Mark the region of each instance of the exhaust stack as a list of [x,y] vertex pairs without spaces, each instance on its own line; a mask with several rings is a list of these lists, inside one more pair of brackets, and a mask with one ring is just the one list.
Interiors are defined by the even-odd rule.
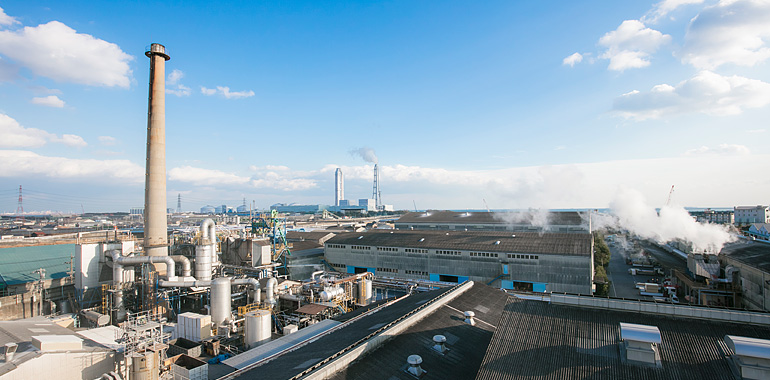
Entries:
[[[148,256],[168,256],[167,219],[166,186],[165,137],[165,62],[171,58],[166,54],[164,45],[153,43],[145,54],[150,60],[150,73],[148,115],[147,138],[146,176],[144,215],[144,250]],[[166,265],[162,263],[155,263],[155,269],[162,275],[166,274]]]

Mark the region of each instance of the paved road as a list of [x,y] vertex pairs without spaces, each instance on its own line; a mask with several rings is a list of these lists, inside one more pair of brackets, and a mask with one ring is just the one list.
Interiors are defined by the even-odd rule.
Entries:
[[[627,273],[630,266],[625,263],[625,259],[622,250],[618,247],[614,247],[608,244],[611,252],[610,262],[607,269],[607,273],[611,284],[609,291],[609,296],[630,299],[651,299],[651,297],[641,296],[635,286],[635,282],[643,282],[642,276],[634,276]],[[641,277],[638,280],[634,277]]]

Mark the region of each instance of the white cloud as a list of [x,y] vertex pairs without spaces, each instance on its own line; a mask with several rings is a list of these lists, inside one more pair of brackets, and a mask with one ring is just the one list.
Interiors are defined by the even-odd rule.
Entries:
[[61,137],[43,130],[34,128],[26,128],[22,126],[14,119],[4,114],[0,114],[0,144],[0,148],[26,148],[39,147],[44,145],[48,142],[60,143],[71,146],[78,147],[87,146],[86,142],[79,136],[66,134]]
[[249,178],[230,173],[223,172],[218,170],[205,169],[188,166],[172,168],[168,173],[169,180],[188,182],[199,185],[208,185],[212,186],[219,185],[242,185],[249,182]]
[[177,83],[180,79],[184,77],[184,73],[180,70],[176,69],[173,69],[171,73],[170,72],[167,78],[166,83],[166,84],[170,84],[172,85],[177,84]]
[[30,101],[34,104],[46,106],[50,107],[61,108],[65,106],[65,102],[56,96],[54,95],[43,97],[35,97]]
[[75,159],[60,157],[43,156],[30,151],[10,150],[0,150],[0,177],[41,177],[61,179],[109,179],[119,180],[123,182],[140,183],[144,181],[144,169],[128,160],[109,160]]
[[114,137],[108,136],[99,136],[98,139],[101,144],[107,146],[115,145],[117,141]]
[[0,82],[9,82],[14,80],[19,77],[18,71],[18,66],[8,62],[0,57]]
[[717,116],[733,115],[742,113],[744,109],[761,107],[770,104],[770,83],[738,76],[724,76],[708,71],[702,71],[692,78],[681,82],[675,86],[664,84],[655,86],[648,92],[633,91],[616,98],[613,105],[613,111],[623,117],[639,121],[647,119],[654,119],[666,116],[687,113],[700,113]]
[[211,89],[201,86],[201,94],[212,96],[211,95],[219,94],[223,96],[227,99],[236,99],[254,96],[255,95],[254,91],[230,91],[230,87],[218,86],[217,85],[216,89]]
[[99,39],[87,34],[81,34],[61,22],[52,21],[35,27],[28,27],[15,31],[0,31],[0,53],[28,68],[35,74],[63,82],[69,82],[95,86],[108,86],[129,87],[131,71],[128,62],[133,58],[122,51],[118,45]]
[[695,68],[708,69],[714,69],[722,65],[729,63],[742,66],[753,66],[770,58],[770,48],[766,45],[770,39],[770,1],[764,0],[721,0],[718,4],[704,8],[696,17],[692,19],[688,28],[681,54],[682,63],[692,64]]
[[649,58],[650,54],[654,53],[660,46],[667,43],[671,40],[671,36],[663,34],[659,31],[648,28],[641,22],[637,20],[626,20],[615,30],[607,33],[599,39],[599,44],[607,49],[599,58],[610,59],[609,70],[622,71],[626,69],[646,67],[650,64]]
[[2,7],[0,7],[0,25],[8,26],[14,24],[19,23],[15,18],[7,15],[4,11]]
[[644,17],[642,17],[641,21],[647,23],[655,23],[659,20],[664,17],[678,8],[686,5],[699,4],[703,3],[704,0],[663,0],[655,5]]
[[734,144],[720,144],[719,146],[714,148],[705,146],[695,149],[691,149],[685,152],[684,156],[723,156],[750,155],[750,149],[746,146]]
[[166,88],[165,92],[168,94],[171,94],[179,97],[188,96],[191,94],[191,89],[181,84],[177,84],[175,89],[172,89]]
[[73,147],[84,147],[88,145],[83,138],[79,136],[70,134],[65,134],[61,137],[57,137],[51,138],[51,141],[64,144]]
[[243,176],[216,170],[197,168],[189,166],[174,168],[169,171],[169,179],[174,181],[187,182],[199,185],[221,187],[234,186],[244,188],[253,188],[272,189],[284,191],[296,191],[305,190],[317,187],[316,179],[309,178],[297,178],[298,174],[304,176],[313,175],[309,173],[298,173],[290,172],[288,168],[283,166],[273,167],[268,165],[267,167],[250,166],[250,170],[258,172],[251,177]]
[[568,65],[573,68],[575,64],[580,63],[583,59],[583,55],[577,52],[576,52],[571,55],[563,59],[563,65]]
[[747,131],[749,133],[762,133],[766,132],[766,129],[752,129]]

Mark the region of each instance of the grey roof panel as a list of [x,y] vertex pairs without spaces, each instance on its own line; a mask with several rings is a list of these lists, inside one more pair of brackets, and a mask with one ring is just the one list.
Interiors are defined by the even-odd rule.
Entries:
[[[460,224],[531,224],[537,213],[527,212],[463,212],[447,211],[429,210],[425,212],[410,212],[404,215],[395,222],[401,224],[424,223]],[[580,213],[575,211],[556,211],[547,213],[547,218],[548,224],[557,225],[569,225],[580,226],[584,224],[584,220]]]

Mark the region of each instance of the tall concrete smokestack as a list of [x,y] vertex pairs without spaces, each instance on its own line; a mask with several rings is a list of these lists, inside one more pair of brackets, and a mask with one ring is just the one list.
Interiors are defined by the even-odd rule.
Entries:
[[[164,45],[153,43],[145,54],[150,60],[149,102],[148,109],[147,144],[145,200],[144,211],[144,248],[147,255],[152,256],[168,256],[167,221],[165,144],[165,62],[171,58],[166,54]],[[165,275],[166,264],[154,264],[155,268],[161,275]]]
[[335,206],[340,206],[340,201],[344,199],[344,181],[343,174],[341,168],[337,168],[335,172]]

